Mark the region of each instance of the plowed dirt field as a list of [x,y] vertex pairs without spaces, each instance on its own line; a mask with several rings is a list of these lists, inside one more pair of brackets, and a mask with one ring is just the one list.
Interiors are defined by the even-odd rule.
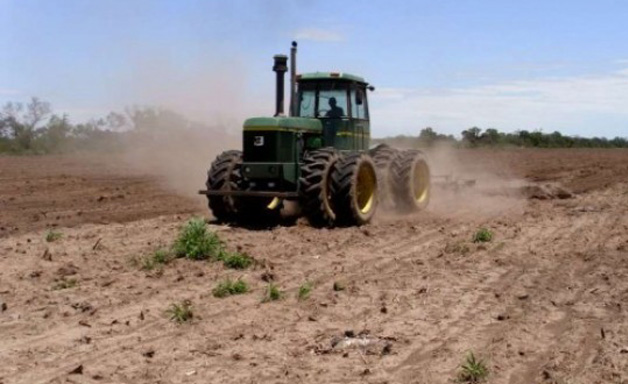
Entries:
[[[474,188],[446,189],[435,186],[429,210],[409,216],[381,210],[373,223],[359,228],[315,229],[303,222],[262,231],[209,224],[229,249],[249,253],[258,263],[245,271],[228,269],[218,262],[177,259],[161,268],[145,271],[136,261],[172,244],[180,228],[192,215],[211,217],[201,197],[176,195],[158,179],[126,168],[124,161],[100,156],[0,157],[0,384],[12,383],[453,383],[469,351],[488,366],[487,383],[628,383],[628,150],[463,150],[431,154],[434,173],[478,180]],[[252,289],[249,293],[220,299],[212,296],[212,289],[226,277],[246,279]],[[166,312],[171,303],[191,302],[194,318],[180,325],[170,320]],[[261,302],[270,279],[283,291],[281,300]],[[494,233],[491,242],[473,243],[473,234],[483,226]],[[306,300],[297,299],[299,287],[307,281],[314,287]],[[45,241],[48,230],[62,234],[58,240]],[[204,174],[198,174],[198,188],[203,188]]]

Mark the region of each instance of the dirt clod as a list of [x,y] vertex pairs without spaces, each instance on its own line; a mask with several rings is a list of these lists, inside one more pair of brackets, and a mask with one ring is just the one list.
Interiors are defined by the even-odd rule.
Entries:
[[69,372],[69,374],[83,375],[83,370],[84,369],[82,364],[81,364]]

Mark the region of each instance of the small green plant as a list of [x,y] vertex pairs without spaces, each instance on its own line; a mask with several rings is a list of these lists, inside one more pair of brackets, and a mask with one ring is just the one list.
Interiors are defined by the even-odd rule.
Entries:
[[244,280],[240,279],[234,281],[230,279],[226,279],[220,283],[214,288],[212,292],[214,296],[218,298],[222,298],[233,295],[243,294],[249,291],[248,284]]
[[50,230],[46,233],[45,240],[48,242],[53,242],[62,238],[62,233],[56,231]]
[[344,284],[338,281],[335,281],[333,284],[333,290],[337,292],[345,290],[345,288]]
[[460,382],[471,383],[478,383],[484,380],[488,375],[489,371],[485,364],[482,360],[477,360],[473,353],[474,352],[469,352],[464,362],[461,366],[460,370],[458,374],[458,379]]
[[164,265],[168,264],[172,259],[172,254],[166,250],[162,249],[155,251],[153,255],[140,258],[137,262],[143,270],[150,271],[158,267],[162,267]]
[[203,218],[193,218],[187,222],[181,230],[180,233],[173,246],[173,251],[177,257],[186,257],[195,260],[201,260],[211,258],[219,258],[222,253],[222,244],[218,236],[214,233],[208,231]]
[[229,268],[236,269],[245,269],[251,265],[252,265],[254,261],[251,257],[244,253],[235,252],[231,253],[224,252],[221,258],[225,266]]
[[171,307],[165,312],[170,316],[170,320],[174,321],[178,323],[183,323],[188,321],[193,318],[193,312],[191,303],[189,300],[185,300],[179,304],[175,303],[171,304]]
[[262,301],[264,302],[275,301],[279,300],[282,296],[282,292],[280,290],[278,286],[273,283],[269,283],[266,292]]
[[313,286],[310,282],[306,282],[302,284],[299,288],[297,298],[301,301],[306,300],[310,295],[313,288]]
[[78,285],[78,281],[77,280],[73,278],[67,279],[64,277],[56,282],[51,289],[56,290],[61,290],[73,288],[77,286]]
[[493,234],[489,229],[485,228],[481,228],[474,234],[473,238],[473,242],[476,243],[480,243],[489,242],[493,239]]
[[155,251],[152,258],[153,258],[154,262],[158,264],[165,264],[169,263],[172,259],[171,253],[163,249],[158,249],[160,250]]

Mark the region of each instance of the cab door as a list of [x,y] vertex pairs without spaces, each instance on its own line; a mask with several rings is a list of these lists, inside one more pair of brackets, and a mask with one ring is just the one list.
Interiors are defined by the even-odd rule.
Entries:
[[368,149],[370,142],[370,126],[369,122],[365,88],[359,84],[356,84],[351,87],[350,97],[351,113],[351,120],[354,126],[355,137],[354,144],[355,145],[354,149],[359,150]]

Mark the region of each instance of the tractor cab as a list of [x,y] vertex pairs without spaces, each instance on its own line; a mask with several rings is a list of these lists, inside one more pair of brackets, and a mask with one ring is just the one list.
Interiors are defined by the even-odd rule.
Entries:
[[297,87],[297,97],[298,103],[294,111],[297,117],[318,119],[321,123],[323,128],[323,146],[332,146],[340,149],[353,150],[365,149],[369,147],[370,129],[366,89],[371,89],[363,78],[345,73],[331,72],[317,72],[296,75]]

